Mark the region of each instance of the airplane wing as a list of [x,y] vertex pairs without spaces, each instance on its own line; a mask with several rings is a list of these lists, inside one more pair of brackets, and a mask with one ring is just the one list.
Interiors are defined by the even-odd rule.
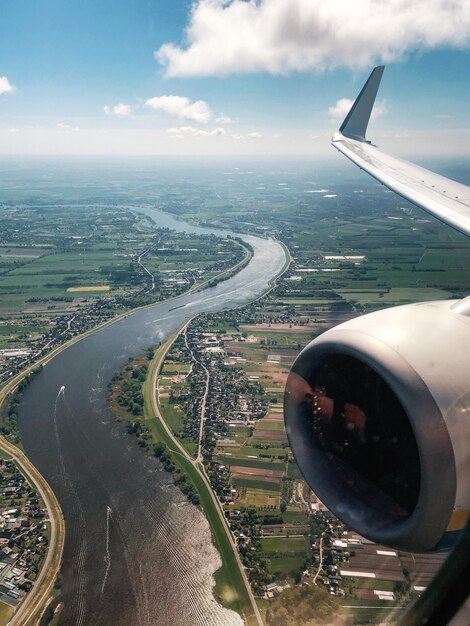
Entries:
[[447,178],[409,162],[387,154],[382,151],[365,138],[366,131],[382,76],[384,67],[380,66],[374,69],[337,133],[332,137],[332,145],[365,171],[396,193],[430,213],[445,223],[470,237],[470,187]]

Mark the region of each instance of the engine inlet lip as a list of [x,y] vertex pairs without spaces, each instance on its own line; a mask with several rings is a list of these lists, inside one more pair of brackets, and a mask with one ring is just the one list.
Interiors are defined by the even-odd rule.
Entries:
[[[421,482],[416,506],[410,515],[397,521],[386,520],[347,491],[344,484],[340,484],[326,464],[319,459],[308,442],[305,431],[298,420],[288,418],[289,393],[287,386],[285,397],[286,428],[289,442],[297,463],[315,493],[340,518],[360,534],[374,541],[400,549],[418,552],[432,549],[445,532],[455,503],[456,487],[456,474],[454,453],[449,434],[440,410],[423,379],[403,356],[390,345],[372,335],[349,328],[338,328],[329,331],[311,342],[298,356],[291,371],[307,379],[312,361],[333,355],[348,355],[365,363],[381,376],[398,398],[410,422],[417,444],[420,464]],[[350,508],[341,506],[338,512],[338,505],[346,499]]]

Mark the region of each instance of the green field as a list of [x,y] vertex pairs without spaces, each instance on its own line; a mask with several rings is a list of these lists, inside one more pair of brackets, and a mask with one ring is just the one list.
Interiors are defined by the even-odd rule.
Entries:
[[301,569],[306,563],[308,557],[304,554],[302,555],[287,557],[283,556],[266,558],[268,566],[268,570],[279,578],[290,576]]
[[261,540],[262,551],[267,552],[305,552],[306,542],[304,538],[295,538],[273,537],[263,537]]
[[269,447],[260,449],[253,446],[247,445],[242,447],[236,451],[237,456],[241,457],[256,456],[258,457],[260,453],[272,455],[272,456],[277,458],[280,457],[284,458],[288,451],[288,447],[277,447],[275,442],[269,442]]
[[348,291],[338,290],[338,292],[345,300],[353,300],[361,304],[372,303],[403,304],[408,303],[412,300],[418,301],[437,300],[447,299],[451,296],[451,292],[433,288],[391,288],[388,292],[378,291],[374,292],[366,291]]
[[284,522],[289,523],[294,523],[298,524],[307,523],[309,519],[308,514],[303,511],[291,511],[287,510],[283,515]]
[[291,460],[288,464],[288,468],[287,475],[291,478],[297,480],[303,480],[303,477],[296,463],[292,461]]
[[165,418],[173,432],[177,433],[181,433],[183,429],[184,419],[184,415],[181,409],[170,403],[164,398],[161,402],[162,409],[165,415]]
[[[264,420],[257,421],[256,430],[268,430],[281,431],[285,431],[284,422],[282,421],[271,421],[262,419]],[[283,389],[282,392],[283,394]]]

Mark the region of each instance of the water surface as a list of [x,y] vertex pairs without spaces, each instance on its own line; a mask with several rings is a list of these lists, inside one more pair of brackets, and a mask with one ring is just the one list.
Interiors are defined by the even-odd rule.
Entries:
[[[203,514],[183,497],[156,459],[144,453],[107,408],[107,386],[112,376],[129,358],[164,340],[183,322],[197,313],[235,307],[256,297],[266,289],[270,279],[280,271],[285,261],[285,254],[280,244],[272,240],[243,236],[254,248],[253,260],[234,277],[202,292],[186,295],[135,313],[70,346],[47,364],[25,391],[19,417],[19,428],[26,452],[56,493],[65,516],[66,535],[62,573],[62,600],[65,604],[59,624],[87,625],[139,626],[236,625],[243,623],[238,615],[221,607],[213,597],[213,573],[220,565],[220,557],[211,541],[210,528]],[[160,226],[196,233],[218,232],[191,226],[159,211],[149,208],[144,210]]]

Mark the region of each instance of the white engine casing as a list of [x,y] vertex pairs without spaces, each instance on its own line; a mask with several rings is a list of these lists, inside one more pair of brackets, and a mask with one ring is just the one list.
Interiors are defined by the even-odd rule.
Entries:
[[327,331],[310,343],[297,357],[292,372],[308,380],[309,363],[332,354],[349,355],[368,365],[386,382],[401,403],[411,424],[418,448],[421,477],[418,500],[414,510],[408,517],[388,523],[354,496],[348,495],[344,484],[335,484],[336,476],[324,472],[326,462],[317,460],[300,419],[296,419],[296,402],[289,376],[285,398],[286,426],[289,440],[298,465],[312,489],[330,510],[359,533],[376,542],[411,551],[424,551],[441,547],[452,541],[464,526],[470,514],[470,320],[467,301],[446,300],[394,307],[356,318]]

